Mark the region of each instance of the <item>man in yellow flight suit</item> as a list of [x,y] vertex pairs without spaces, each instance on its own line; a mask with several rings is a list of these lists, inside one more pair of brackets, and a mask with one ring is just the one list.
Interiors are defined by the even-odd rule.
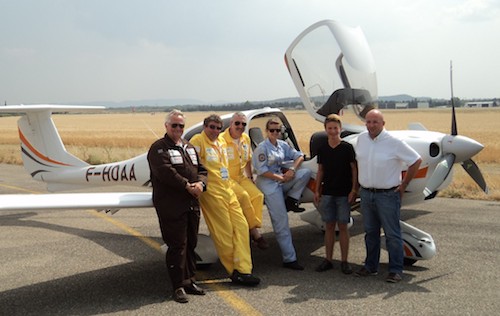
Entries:
[[262,221],[262,212],[264,199],[264,195],[256,186],[253,181],[252,170],[252,152],[249,135],[243,133],[247,124],[247,118],[241,111],[233,114],[229,126],[221,135],[226,142],[229,167],[229,174],[231,179],[234,180],[232,188],[237,197],[250,229],[250,235],[252,239],[260,249],[266,249],[270,247],[267,242],[257,229],[261,227]]
[[208,178],[206,191],[202,193],[199,199],[205,221],[209,229],[221,262],[229,274],[233,283],[252,286],[260,283],[260,279],[252,275],[252,263],[249,239],[249,228],[235,193],[232,189],[232,181],[229,176],[226,141],[219,135],[223,126],[221,118],[217,114],[213,114],[204,119],[204,130],[191,138],[190,142],[196,149],[202,163],[208,171]]

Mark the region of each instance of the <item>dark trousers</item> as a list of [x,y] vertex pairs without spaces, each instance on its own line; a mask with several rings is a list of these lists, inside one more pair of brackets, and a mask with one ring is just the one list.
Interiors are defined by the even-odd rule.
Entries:
[[190,207],[184,210],[180,210],[171,204],[163,207],[156,207],[156,209],[159,220],[162,237],[168,248],[166,255],[166,263],[168,271],[172,284],[174,290],[187,284],[194,277],[196,270],[196,262],[195,247],[196,249],[200,217],[200,210],[198,206]]

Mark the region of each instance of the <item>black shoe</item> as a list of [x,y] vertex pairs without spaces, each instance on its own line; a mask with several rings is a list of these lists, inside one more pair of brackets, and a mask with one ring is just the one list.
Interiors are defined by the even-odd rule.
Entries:
[[259,284],[260,283],[260,279],[256,277],[251,274],[243,274],[236,270],[234,270],[233,273],[230,278],[231,279],[233,283],[248,286],[254,286]]
[[305,208],[301,208],[300,209],[298,200],[288,196],[285,200],[285,204],[288,212],[292,211],[297,213],[304,212],[305,210]]
[[175,290],[172,296],[175,301],[179,303],[188,303],[189,300],[184,289],[182,287]]
[[282,267],[294,270],[304,270],[304,267],[297,263],[299,262],[296,261],[292,261],[294,262],[284,262]]
[[364,267],[361,268],[361,269],[355,272],[355,275],[359,277],[374,276],[375,276],[379,273],[377,271],[371,272],[373,271],[370,271]]
[[353,271],[350,265],[346,260],[345,262],[341,262],[341,271],[345,274],[352,274],[353,272]]
[[205,290],[198,286],[196,283],[192,282],[192,283],[186,286],[184,286],[184,289],[186,293],[196,295],[206,295]]
[[325,259],[315,270],[315,271],[320,272],[322,272],[333,269],[333,263]]

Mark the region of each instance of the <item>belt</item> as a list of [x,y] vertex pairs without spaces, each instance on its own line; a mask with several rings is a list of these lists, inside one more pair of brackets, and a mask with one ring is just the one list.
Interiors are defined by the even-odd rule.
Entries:
[[360,187],[363,189],[373,193],[381,193],[393,191],[398,187],[396,186],[391,188],[385,189],[374,188],[370,188]]

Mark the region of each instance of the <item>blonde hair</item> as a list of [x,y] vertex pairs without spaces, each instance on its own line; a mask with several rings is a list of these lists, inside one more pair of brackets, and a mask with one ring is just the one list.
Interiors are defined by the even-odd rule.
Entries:
[[266,130],[269,130],[271,124],[272,125],[276,125],[274,124],[281,125],[281,121],[276,117],[273,117],[269,119],[266,124]]
[[341,128],[342,124],[341,119],[339,115],[335,114],[329,114],[326,118],[324,122],[324,127],[326,128],[327,123],[331,122],[335,122],[339,124]]

